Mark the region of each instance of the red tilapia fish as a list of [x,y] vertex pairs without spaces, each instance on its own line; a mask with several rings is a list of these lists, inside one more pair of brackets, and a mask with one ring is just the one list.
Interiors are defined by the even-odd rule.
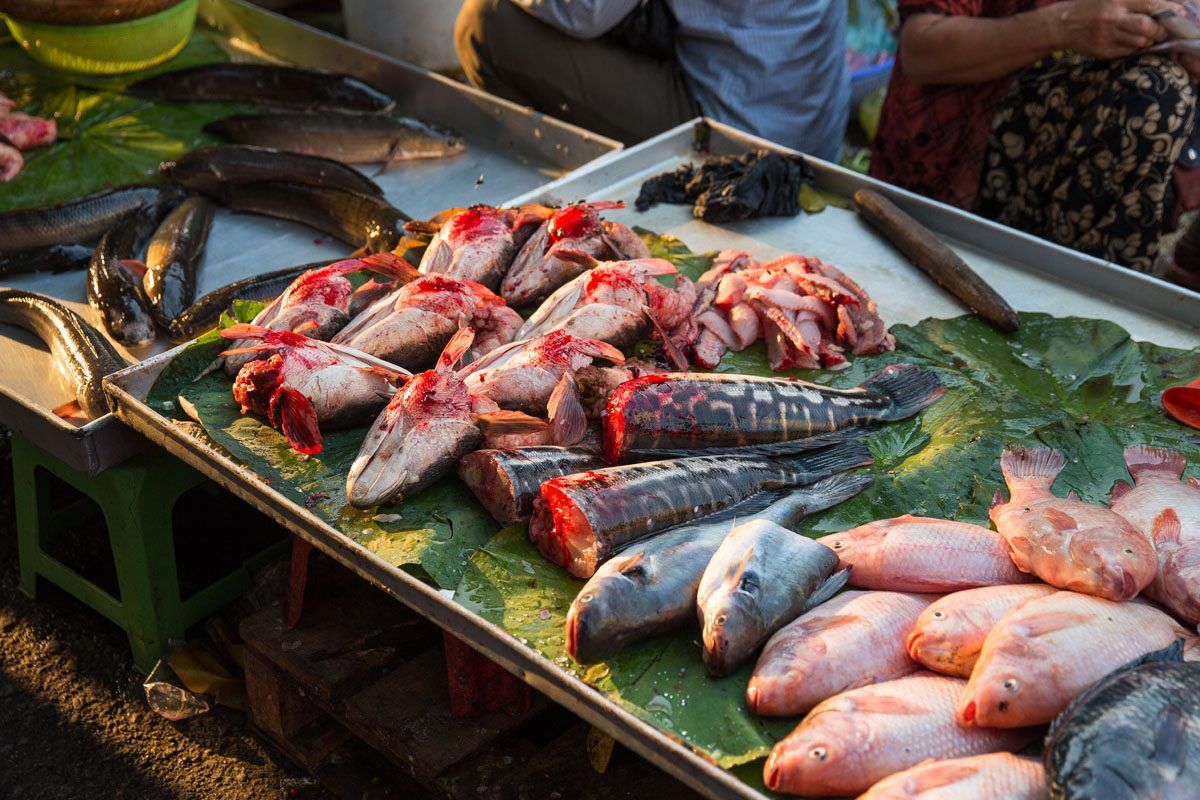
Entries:
[[930,759],[958,758],[993,752],[1016,750],[1036,737],[1036,730],[991,730],[958,725],[954,717],[954,706],[966,682],[924,671],[898,679],[852,690],[832,697],[817,706],[790,735],[775,745],[764,767],[764,781],[771,790],[807,796],[852,796],[864,791],[881,779]]
[[813,257],[787,255],[761,265],[743,251],[729,250],[720,252],[712,268],[699,279],[700,298],[695,311],[699,332],[692,349],[697,365],[713,369],[727,350],[741,351],[759,338],[765,338],[772,370],[797,368],[839,368],[849,365],[844,353],[871,354],[893,350],[895,343],[878,314],[876,304],[862,288],[837,269]]
[[873,786],[856,800],[1044,800],[1047,796],[1045,769],[1039,760],[1001,752],[960,758],[930,761],[891,775]]
[[[364,270],[379,272],[405,282],[417,276],[415,269],[401,258],[385,253],[365,257],[348,259],[304,272],[278,297],[260,311],[252,321],[253,325],[273,330],[284,330],[299,333],[314,339],[328,340],[350,321],[349,309],[355,290],[347,275]],[[225,369],[233,376],[253,355],[248,352],[226,358]],[[244,343],[237,343],[231,350],[244,349]]]
[[958,718],[962,723],[985,727],[1010,728],[1051,722],[1077,696],[1110,672],[1148,653],[1161,649],[1190,634],[1166,613],[1142,601],[1116,602],[1073,592],[1063,591],[1026,601],[1004,616],[988,635],[958,704]]
[[543,555],[577,577],[590,578],[599,564],[627,544],[666,529],[736,506],[744,515],[759,510],[758,506],[738,505],[757,496],[769,497],[772,490],[808,484],[839,472],[871,463],[869,451],[862,443],[854,442],[824,451],[786,458],[712,456],[658,461],[607,468],[549,480],[541,488],[529,526],[529,537]]
[[1083,502],[1073,497],[1060,498],[1051,493],[1051,486],[1065,463],[1061,452],[1045,448],[1029,449],[1020,448],[1003,452],[1000,465],[1011,494],[1006,504],[998,491],[990,516],[998,531],[1008,542],[1013,560],[1022,571],[1036,575],[1053,586],[1119,601],[1132,599],[1153,580],[1157,571],[1157,557],[1148,537],[1122,517],[1106,508]]
[[430,366],[459,328],[470,327],[476,332],[472,351],[465,354],[468,360],[473,360],[512,340],[522,323],[520,316],[505,304],[503,300],[483,285],[438,274],[421,276],[375,302],[339,332],[333,340],[407,368],[416,369]]
[[[517,336],[518,340],[557,330],[565,330],[575,335],[601,340],[623,349],[633,346],[653,331],[678,369],[684,369],[688,365],[680,349],[692,336],[690,310],[695,301],[694,285],[665,259],[647,259],[600,263],[555,291],[526,321]],[[665,286],[654,278],[666,275],[676,275],[674,287]]]
[[567,206],[554,212],[534,233],[517,255],[501,284],[500,293],[512,307],[525,307],[540,302],[559,287],[587,269],[586,255],[597,261],[649,258],[648,248],[627,225],[603,220],[599,211],[624,208],[624,204],[616,202],[591,202]]
[[619,365],[625,361],[621,351],[606,343],[592,339],[579,338],[559,329],[538,338],[503,345],[463,369],[468,390],[487,397],[501,408],[518,410],[533,414],[548,413],[554,444],[566,446],[578,443],[585,433],[587,423],[574,378],[575,372],[600,357]]
[[1193,625],[1200,622],[1200,479],[1182,475],[1187,465],[1184,455],[1170,450],[1136,445],[1125,448],[1125,462],[1135,483],[1133,487],[1119,480],[1112,490],[1110,508],[1152,539],[1158,555],[1159,567],[1153,582],[1143,591],[1145,595],[1160,602],[1180,618]]
[[371,426],[348,473],[346,490],[349,502],[356,508],[368,508],[390,501],[398,501],[415,495],[449,473],[463,456],[479,447],[483,440],[480,423],[512,428],[541,428],[545,422],[517,412],[500,410],[486,397],[471,394],[462,376],[453,367],[470,348],[474,337],[473,329],[463,328],[450,338],[434,369],[414,376],[393,397]]
[[1007,546],[1001,537],[989,529],[967,523],[907,515],[896,518],[874,522],[817,539],[838,554],[841,566],[851,568],[849,584],[860,588],[896,591],[932,592],[950,592],[978,587],[1028,582],[1035,579],[1017,569],[1009,555]]
[[271,352],[270,358],[248,362],[239,371],[233,386],[233,395],[244,411],[262,417],[280,430],[297,452],[312,455],[322,451],[321,429],[359,424],[372,418],[386,404],[410,373],[386,362],[338,345],[334,345],[288,331],[274,331],[254,325],[238,324],[221,331],[224,338],[253,343],[245,347],[221,354]]
[[419,271],[426,274],[441,273],[457,279],[476,282],[495,292],[516,258],[519,249],[533,232],[535,225],[545,219],[553,210],[538,206],[528,206],[517,210],[478,205],[465,209],[451,209],[430,221],[410,222],[405,225],[406,230],[434,234],[419,265]]
[[[701,373],[688,373],[646,376],[625,383],[611,394],[604,415],[604,454],[609,463],[619,463],[630,451],[649,450],[675,451],[738,448],[757,445],[780,453],[803,449],[803,440],[859,426],[908,418],[941,398],[945,391],[935,374],[907,364],[889,366],[856,388],[845,390],[833,389],[796,379]],[[774,446],[790,442],[800,442],[795,447]]]

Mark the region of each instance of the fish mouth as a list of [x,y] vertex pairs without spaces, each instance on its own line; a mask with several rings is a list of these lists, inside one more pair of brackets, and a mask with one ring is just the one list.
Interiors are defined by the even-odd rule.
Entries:
[[406,469],[391,470],[391,457],[382,458],[372,453],[365,458],[356,459],[348,474],[346,489],[348,500],[353,507],[361,509],[372,508],[390,500],[403,500],[403,492],[410,485],[409,473]]
[[920,646],[926,636],[923,632],[915,631],[909,635],[906,645],[907,654],[914,660],[918,660],[917,655],[920,650]]
[[578,644],[579,646],[579,623],[578,616],[574,614],[569,614],[566,623],[566,649],[569,656],[579,663],[583,663],[579,655]]
[[960,711],[959,716],[961,721],[967,724],[973,724],[976,720],[978,711],[976,702],[972,699],[965,704]]
[[775,749],[773,749],[764,767],[763,776],[764,781],[767,787],[773,791],[778,791],[782,784],[783,774],[783,769],[779,762],[778,749],[778,744]]
[[756,679],[751,678],[746,691],[746,702],[748,710],[752,713],[758,713],[761,690],[757,684]]

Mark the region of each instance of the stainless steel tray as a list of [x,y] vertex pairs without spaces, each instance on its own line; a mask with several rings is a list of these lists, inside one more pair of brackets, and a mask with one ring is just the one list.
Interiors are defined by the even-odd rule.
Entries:
[[[643,180],[699,158],[693,150],[695,124],[706,122],[711,129],[707,148],[716,155],[741,153],[758,147],[794,152],[711,120],[694,120],[640,144],[602,158],[572,174],[519,197],[511,202],[593,199],[623,200],[630,208],[605,213],[611,218],[677,237],[696,252],[733,247],[763,258],[790,252],[816,256],[844,270],[872,294],[886,323],[914,323],[927,317],[949,317],[965,313],[965,308],[912,265],[852,211],[830,206],[818,214],[742,221],[728,226],[709,225],[693,217],[689,206],[658,205],[641,214],[632,208]],[[883,183],[819,159],[809,158],[819,187],[848,198],[859,188],[869,187],[878,190],[943,238],[1018,310],[1108,319],[1122,326],[1138,339],[1186,349],[1200,345],[1200,294],[1091,257]]]
[[[482,203],[494,204],[545,183],[620,147],[619,143],[492,96],[455,81],[297,23],[238,0],[200,0],[199,27],[216,37],[233,59],[285,62],[355,74],[396,96],[401,111],[458,129],[470,140],[469,152],[457,158],[396,166],[375,178],[393,204],[415,217],[429,216],[449,206]],[[143,441],[109,415],[78,427],[53,415],[50,410],[71,400],[71,393],[36,337],[5,327],[0,338],[0,421],[85,473],[97,474],[145,446]],[[266,218],[218,212],[197,287],[201,293],[257,272],[347,254],[348,248],[305,227]],[[61,299],[96,325],[100,320],[85,303],[83,275],[79,273],[9,277],[2,285],[42,292]],[[135,353],[124,351],[135,362],[170,347],[162,336],[158,344]]]
[[[165,353],[110,377],[106,384],[118,418],[277,520],[308,541],[447,630],[469,642],[528,683],[617,738],[688,785],[712,798],[762,798],[755,790],[701,758],[658,729],[629,714],[503,630],[462,609],[448,597],[380,559],[259,479],[256,475],[166,419],[144,402],[155,378],[175,354]],[[901,192],[884,189],[913,214],[942,233],[952,232],[955,247],[1021,309],[1103,316],[1127,327],[1134,335],[1177,347],[1200,344],[1194,323],[1200,320],[1200,296],[1182,293],[1156,281],[1112,267]],[[660,206],[645,214],[623,211],[622,219],[679,237],[695,250],[742,246],[760,257],[787,250],[816,254],[844,268],[871,291],[887,321],[913,322],[930,315],[955,316],[962,310],[859,222],[852,212],[831,208],[810,217],[751,221],[724,229],[695,221],[686,207]],[[690,123],[643,144],[609,156],[567,178],[517,199],[619,198],[631,203],[643,178],[674,166],[691,157],[692,127]],[[1095,285],[1120,287],[1139,302],[1158,302],[1175,295],[1175,305],[1168,306],[1177,317],[1190,314],[1193,325],[1116,302],[1098,290],[1086,291],[1057,275],[1040,274],[1023,265],[1053,261],[1070,275],[1097,269]],[[846,194],[874,182],[824,163],[814,161],[822,186]],[[716,153],[736,152],[771,144],[716,124],[709,143]]]

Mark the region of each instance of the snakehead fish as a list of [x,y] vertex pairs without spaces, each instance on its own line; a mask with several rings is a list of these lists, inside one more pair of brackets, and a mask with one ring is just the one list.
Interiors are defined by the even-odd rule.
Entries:
[[135,211],[145,211],[156,219],[184,198],[184,190],[173,186],[130,185],[96,192],[77,199],[51,206],[23,209],[0,213],[0,255],[63,244],[84,244],[94,242],[125,216]]
[[700,373],[649,375],[626,382],[610,395],[604,414],[604,454],[609,463],[619,463],[629,451],[662,449],[671,451],[738,448],[748,446],[778,446],[778,452],[789,452],[782,444],[858,426],[907,418],[940,399],[945,391],[935,374],[907,364],[889,366],[854,389],[833,389],[795,379]]
[[510,525],[529,517],[532,512],[534,501],[542,484],[550,479],[606,466],[597,449],[582,447],[566,447],[547,445],[508,449],[484,449],[467,454],[458,463],[457,471],[460,479],[470,487],[476,498],[497,521],[504,525]]
[[165,327],[188,307],[195,298],[197,275],[207,242],[215,210],[213,204],[203,197],[195,196],[187,199],[167,215],[152,236],[147,247],[146,260],[147,270],[143,278],[143,287],[150,306],[151,313],[157,323]]
[[707,456],[667,460],[611,467],[550,480],[541,487],[529,528],[530,538],[546,558],[579,578],[591,577],[599,564],[625,545],[673,526],[724,510],[763,492],[811,483],[842,471],[872,463],[868,449],[856,442],[816,452],[787,458]]
[[372,180],[354,168],[336,160],[260,146],[227,144],[199,148],[172,160],[161,162],[159,170],[165,178],[192,191],[219,195],[225,185],[261,182],[287,182],[348,191],[382,197],[384,192]]

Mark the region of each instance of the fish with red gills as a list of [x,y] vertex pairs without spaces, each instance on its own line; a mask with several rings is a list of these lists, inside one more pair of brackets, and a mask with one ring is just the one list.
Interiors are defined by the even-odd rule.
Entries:
[[432,234],[432,238],[423,255],[419,269],[424,274],[442,273],[458,279],[476,282],[495,292],[516,258],[519,247],[527,240],[533,225],[543,220],[549,212],[541,213],[541,207],[530,206],[519,209],[507,209],[477,204],[467,209],[450,209],[431,220],[407,223],[405,227],[408,231]]

